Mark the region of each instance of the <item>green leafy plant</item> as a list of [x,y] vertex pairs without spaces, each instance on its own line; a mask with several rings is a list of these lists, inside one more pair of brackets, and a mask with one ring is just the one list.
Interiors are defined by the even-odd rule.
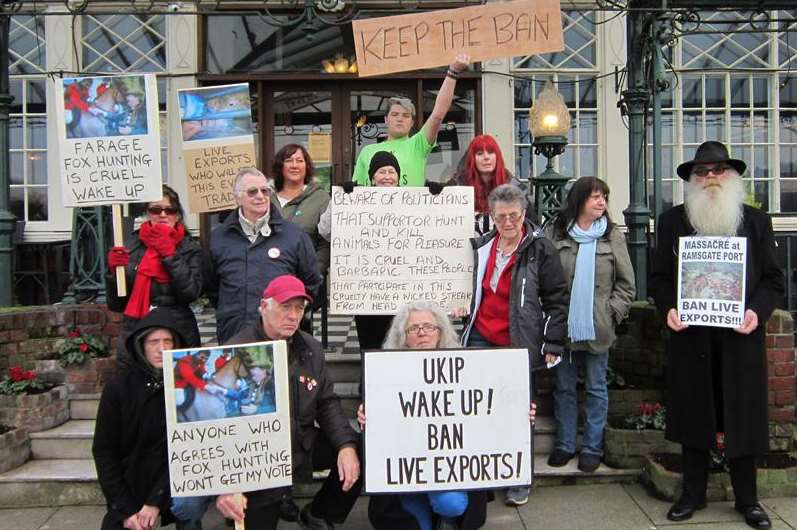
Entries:
[[636,411],[624,419],[626,428],[634,428],[638,430],[648,429],[657,430],[664,430],[666,425],[666,408],[659,403],[640,403],[637,407]]
[[711,462],[712,469],[723,470],[729,472],[729,467],[725,453],[725,433],[716,433],[716,447],[710,450]]
[[41,380],[36,372],[31,370],[25,370],[20,366],[9,367],[7,375],[0,381],[0,394],[5,394],[12,395],[33,393],[44,390],[48,387],[47,383]]
[[78,328],[73,328],[68,332],[67,339],[62,342],[58,350],[60,360],[65,366],[74,365],[82,365],[91,358],[106,357],[110,354],[107,345],[99,336],[88,333],[84,333]]

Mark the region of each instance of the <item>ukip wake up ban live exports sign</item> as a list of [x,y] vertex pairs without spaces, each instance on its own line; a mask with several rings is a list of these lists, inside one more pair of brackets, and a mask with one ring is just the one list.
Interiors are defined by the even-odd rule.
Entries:
[[530,396],[528,353],[527,349],[451,350],[364,351],[364,402],[367,419],[365,431],[365,488],[368,493],[389,493],[480,489],[531,484],[532,474],[532,437],[528,416]]
[[562,51],[563,45],[560,4],[558,0],[516,0],[460,8],[394,16],[353,20],[352,24],[359,75],[364,77],[447,65],[460,53],[469,54],[472,62],[495,58],[528,55]]

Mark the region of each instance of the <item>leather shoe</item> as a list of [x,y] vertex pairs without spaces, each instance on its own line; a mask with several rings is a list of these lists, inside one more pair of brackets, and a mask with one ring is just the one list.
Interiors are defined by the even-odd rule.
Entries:
[[761,505],[757,503],[741,508],[736,508],[737,511],[743,514],[747,525],[753,528],[766,530],[771,528],[771,522],[767,514]]
[[570,453],[563,450],[556,448],[550,455],[547,462],[549,466],[554,467],[563,467],[575,456],[574,453]]
[[683,500],[679,500],[673,505],[667,513],[667,519],[676,522],[690,519],[696,511],[700,510],[706,507],[706,502],[696,504]]

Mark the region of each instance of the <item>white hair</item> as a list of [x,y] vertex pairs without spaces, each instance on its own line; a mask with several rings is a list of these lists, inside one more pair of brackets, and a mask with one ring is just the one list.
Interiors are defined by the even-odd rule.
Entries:
[[743,219],[743,201],[745,192],[743,180],[735,169],[730,168],[725,171],[727,176],[718,190],[705,189],[692,178],[685,183],[685,199],[684,203],[689,221],[700,236],[735,236]]
[[412,312],[427,311],[431,313],[436,323],[440,328],[440,336],[437,347],[440,348],[455,348],[460,346],[456,333],[450,321],[445,313],[436,303],[421,301],[408,304],[402,307],[397,313],[393,319],[385,340],[383,346],[384,349],[403,349],[407,347],[406,340],[406,325]]
[[234,179],[233,190],[234,195],[239,196],[245,191],[240,188],[241,180],[246,176],[252,175],[254,176],[263,177],[266,181],[270,193],[274,193],[274,187],[273,182],[269,179],[259,170],[253,167],[246,167],[239,170]]

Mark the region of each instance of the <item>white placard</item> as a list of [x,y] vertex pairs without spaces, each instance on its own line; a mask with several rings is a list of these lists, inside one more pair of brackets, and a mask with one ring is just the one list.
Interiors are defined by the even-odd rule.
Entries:
[[56,119],[63,205],[69,207],[96,206],[117,203],[156,201],[162,199],[161,152],[157,84],[155,74],[65,78],[55,81]]
[[339,187],[333,187],[331,203],[332,221],[330,283],[330,312],[334,314],[394,314],[402,306],[410,302],[422,300],[434,302],[447,309],[469,305],[472,291],[473,251],[469,239],[473,234],[473,187],[446,187],[439,195],[433,195],[425,188],[358,187],[348,194]]
[[746,277],[746,237],[680,237],[679,242],[679,256],[678,311],[681,321],[686,324],[730,328],[740,327],[744,318],[745,283]]
[[[290,406],[288,388],[287,349],[285,341],[278,341],[230,346],[164,351],[164,376],[171,494],[175,497],[212,495],[244,492],[292,485]],[[202,380],[204,389],[196,389],[196,380]],[[225,390],[220,393],[214,386]]]
[[367,420],[365,431],[365,488],[368,493],[387,493],[479,489],[531,484],[533,454],[531,432],[528,416],[531,392],[527,349],[455,350],[365,351],[363,360],[365,409]]

